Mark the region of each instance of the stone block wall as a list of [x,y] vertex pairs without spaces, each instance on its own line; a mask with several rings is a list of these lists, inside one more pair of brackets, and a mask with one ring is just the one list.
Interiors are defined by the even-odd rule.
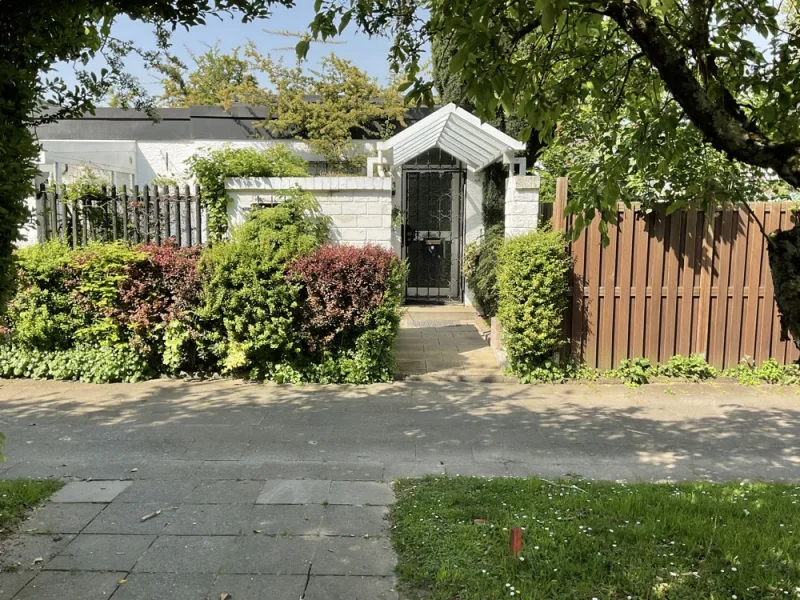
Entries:
[[526,233],[537,228],[539,213],[539,194],[540,180],[538,176],[514,176],[508,178],[506,182],[505,211],[505,236],[510,237]]
[[229,224],[235,225],[243,222],[247,213],[255,205],[279,203],[282,191],[298,188],[311,192],[319,203],[323,213],[331,217],[332,223],[331,234],[333,241],[356,246],[362,246],[371,243],[399,251],[397,244],[399,238],[393,234],[392,219],[392,180],[388,177],[290,177],[257,178],[231,178],[226,180],[226,188],[232,200],[228,207]]

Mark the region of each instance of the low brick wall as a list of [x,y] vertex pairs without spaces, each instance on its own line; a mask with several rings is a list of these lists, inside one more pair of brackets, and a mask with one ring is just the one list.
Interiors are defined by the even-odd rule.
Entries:
[[334,241],[356,246],[372,243],[388,248],[394,248],[399,240],[393,233],[392,222],[392,179],[387,177],[277,177],[273,178],[231,178],[226,180],[226,189],[232,200],[228,208],[229,223],[235,225],[243,222],[248,211],[255,205],[278,203],[281,191],[298,188],[311,192],[320,204],[323,213],[331,217],[332,223],[331,235]]

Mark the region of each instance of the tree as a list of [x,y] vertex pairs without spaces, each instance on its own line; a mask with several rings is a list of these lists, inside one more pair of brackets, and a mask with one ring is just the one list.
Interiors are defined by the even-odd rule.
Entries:
[[382,86],[350,62],[332,54],[322,59],[319,70],[304,70],[299,64],[287,68],[282,61],[259,53],[251,42],[245,51],[255,68],[266,73],[275,91],[269,103],[271,119],[261,124],[273,133],[305,138],[313,150],[324,157],[335,168],[349,169],[364,166],[365,158],[353,149],[352,140],[357,137],[372,139],[389,137],[398,125],[404,123],[405,107],[397,85]]
[[[800,25],[796,3],[785,3],[781,9],[767,0],[537,0],[531,4],[496,0],[430,0],[423,14],[403,0],[376,1],[322,0],[310,29],[322,39],[334,36],[352,20],[370,35],[392,31],[395,37],[389,60],[394,69],[406,72],[408,99],[430,102],[432,85],[421,77],[419,62],[428,39],[444,35],[457,49],[450,70],[460,73],[480,115],[490,119],[498,107],[521,116],[548,142],[556,132],[580,126],[585,146],[578,151],[573,174],[583,173],[585,193],[571,195],[568,210],[579,215],[578,225],[600,214],[608,219],[617,200],[671,201],[673,210],[686,205],[758,199],[774,175],[795,190],[800,189]],[[797,228],[769,236],[770,263],[784,331],[800,344],[800,232]],[[681,182],[691,182],[677,194]]]
[[234,48],[230,54],[220,52],[218,45],[214,45],[201,55],[189,54],[195,65],[192,71],[176,56],[170,55],[156,65],[156,69],[162,74],[163,93],[158,99],[168,106],[181,107],[196,105],[218,105],[227,108],[236,103],[263,105],[267,103],[270,94],[261,87],[249,61],[239,56],[240,47]]
[[[24,200],[32,190],[32,183],[37,170],[34,162],[39,152],[34,130],[38,125],[89,112],[112,89],[121,90],[118,99],[123,107],[130,106],[153,112],[153,103],[136,90],[137,82],[124,68],[124,57],[135,51],[151,66],[169,43],[169,33],[178,26],[189,27],[205,23],[208,17],[234,13],[244,20],[267,17],[269,5],[277,3],[292,6],[292,0],[71,0],[64,3],[41,0],[2,0],[3,25],[0,41],[0,171],[0,307],[5,305],[12,283],[12,251],[20,226],[27,217]],[[149,52],[138,49],[132,42],[113,38],[110,27],[119,15],[153,24],[156,35],[158,51]],[[69,89],[62,78],[47,76],[54,64],[64,61],[76,64],[77,85]],[[104,58],[108,65],[97,73],[85,67],[94,58]]]
[[[351,63],[332,54],[322,59],[319,69],[305,69],[299,62],[293,67],[285,66],[283,60],[260,52],[252,41],[243,48],[236,47],[229,53],[221,53],[217,44],[201,55],[191,55],[195,67],[189,69],[179,58],[169,54],[153,66],[162,74],[163,93],[157,98],[168,106],[217,105],[227,109],[235,102],[269,107],[270,119],[253,124],[266,129],[275,135],[306,138],[313,150],[324,157],[333,167],[346,170],[363,168],[366,159],[353,148],[353,138],[378,139],[388,137],[403,120],[405,112],[402,96],[395,85],[383,86]],[[271,34],[307,40],[307,35],[287,31],[266,31]],[[267,79],[266,86],[258,82],[261,75]]]

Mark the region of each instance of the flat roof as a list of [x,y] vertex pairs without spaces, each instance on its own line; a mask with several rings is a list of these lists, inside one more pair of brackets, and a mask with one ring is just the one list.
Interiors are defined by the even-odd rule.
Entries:
[[[144,112],[99,106],[93,114],[87,114],[77,118],[63,119],[51,124],[41,125],[35,129],[40,140],[138,140],[149,141],[192,140],[221,140],[288,139],[292,136],[273,135],[265,129],[254,127],[254,123],[268,119],[269,108],[261,106],[235,105],[226,110],[218,106],[193,106],[185,108],[158,108],[160,121],[154,121]],[[430,114],[430,109],[414,108],[406,112],[406,128]],[[365,135],[354,132],[353,139],[365,139]]]

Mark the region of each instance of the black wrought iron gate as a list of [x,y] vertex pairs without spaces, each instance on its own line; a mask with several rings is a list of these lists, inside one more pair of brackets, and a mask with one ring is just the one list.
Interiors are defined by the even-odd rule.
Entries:
[[409,273],[407,285],[407,295],[410,299],[429,300],[462,300],[463,285],[461,272],[463,229],[464,224],[462,219],[465,175],[464,170],[454,170],[404,170],[405,254],[409,263]]

